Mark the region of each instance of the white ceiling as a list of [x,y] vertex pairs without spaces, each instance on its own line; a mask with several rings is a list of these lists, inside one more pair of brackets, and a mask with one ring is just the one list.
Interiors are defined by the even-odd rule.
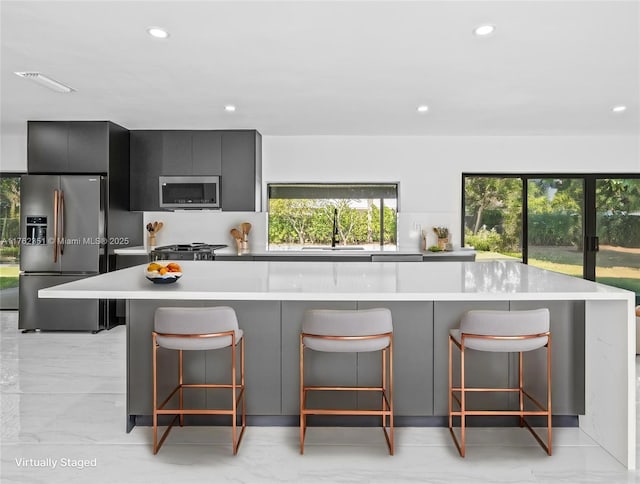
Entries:
[[[23,131],[28,119],[110,119],[130,129],[209,129],[256,128],[265,135],[530,135],[639,134],[640,5],[638,1],[325,1],[142,2],[123,1],[37,1],[1,1],[1,111],[3,132]],[[16,76],[12,72],[34,70],[46,74],[77,89],[73,94],[59,94]],[[151,38],[144,29],[154,24],[170,30],[171,38],[161,41]],[[472,28],[485,23],[496,24],[496,34],[486,38],[474,37]],[[612,114],[611,107],[622,103],[629,108],[624,114]],[[415,112],[418,104],[429,104],[427,115]],[[225,113],[224,104],[236,104],[236,113]]]

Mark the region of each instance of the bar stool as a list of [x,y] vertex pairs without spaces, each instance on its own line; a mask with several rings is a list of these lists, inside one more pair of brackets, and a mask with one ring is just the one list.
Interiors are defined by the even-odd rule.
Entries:
[[[392,363],[393,348],[392,320],[390,310],[383,308],[362,310],[307,310],[304,315],[300,337],[300,453],[304,454],[304,441],[307,427],[306,420],[307,415],[373,415],[382,417],[382,427],[390,454],[394,454],[393,425],[393,367]],[[382,351],[382,370],[381,385],[374,387],[320,386],[305,386],[304,379],[304,348],[321,352],[365,352]],[[382,401],[381,410],[351,410],[307,408],[307,394],[311,391],[376,391],[381,393]],[[387,419],[389,428],[387,433]]]
[[[448,398],[449,420],[449,428],[455,444],[461,456],[465,457],[466,416],[510,415],[519,416],[521,427],[525,425],[548,455],[552,455],[551,373],[551,338],[548,308],[519,311],[500,311],[478,310],[468,311],[461,319],[460,328],[450,330],[449,343],[449,393]],[[518,352],[518,388],[489,388],[467,387],[465,380],[465,349],[495,352]],[[543,347],[547,348],[547,399],[546,408],[527,392],[523,387],[523,352],[535,350]],[[519,396],[519,410],[486,411],[468,410],[466,403],[466,394],[470,392],[517,392]],[[547,416],[547,445],[523,417],[534,416]],[[454,344],[460,351],[460,386],[454,388],[452,374],[452,349]],[[453,416],[460,416],[460,440],[459,442],[453,428]],[[536,406],[539,410],[524,410],[524,396]],[[460,411],[453,411],[453,399],[459,405]]]
[[[164,307],[156,309],[154,318],[153,347],[153,454],[157,453],[178,418],[181,428],[184,423],[184,415],[232,415],[232,442],[233,454],[236,455],[246,426],[244,354],[244,342],[243,331],[239,328],[235,311],[229,307]],[[183,351],[208,350],[231,347],[231,384],[183,384]],[[158,406],[157,387],[157,357],[158,347],[178,351],[178,384],[162,403]],[[214,388],[231,389],[231,409],[185,409],[183,405],[183,390],[189,388],[205,389]],[[158,415],[175,415],[158,442]],[[179,409],[164,409],[165,405],[177,394],[179,398]],[[237,347],[240,343],[240,383],[237,382]],[[237,416],[239,403],[241,402],[241,431],[237,436]]]

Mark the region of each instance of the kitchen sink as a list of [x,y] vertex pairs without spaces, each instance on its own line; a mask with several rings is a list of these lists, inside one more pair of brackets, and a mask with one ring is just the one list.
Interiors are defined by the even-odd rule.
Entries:
[[347,251],[360,250],[364,250],[364,247],[354,246],[326,247],[328,246],[304,246],[303,245],[302,250],[316,250],[339,251]]

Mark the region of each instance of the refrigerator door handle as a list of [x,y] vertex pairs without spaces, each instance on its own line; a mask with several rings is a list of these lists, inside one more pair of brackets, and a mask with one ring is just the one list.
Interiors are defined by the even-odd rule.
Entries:
[[58,212],[59,198],[59,194],[58,190],[54,190],[53,194],[54,196],[53,208],[54,212],[53,223],[53,239],[54,237],[53,246],[53,262],[57,264],[58,250]]
[[64,208],[64,191],[60,191],[59,199],[60,209],[59,208],[60,231],[60,256],[64,255],[65,239],[65,231]]

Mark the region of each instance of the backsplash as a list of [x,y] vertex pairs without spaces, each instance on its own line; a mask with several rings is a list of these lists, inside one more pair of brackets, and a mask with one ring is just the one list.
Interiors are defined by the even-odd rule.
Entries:
[[248,222],[252,224],[249,240],[250,247],[261,248],[266,247],[267,223],[267,212],[233,212],[211,211],[189,210],[190,211],[158,212],[144,212],[142,230],[144,234],[145,248],[148,243],[146,225],[155,221],[163,222],[163,228],[156,236],[156,246],[161,246],[179,243],[185,243],[200,242],[216,244],[226,244],[231,247],[235,247],[235,242],[229,231],[244,222]]
[[[164,226],[156,236],[156,245],[160,246],[181,243],[199,242],[228,245],[234,248],[235,242],[230,233],[231,228],[237,227],[244,221],[252,224],[249,240],[249,246],[255,250],[264,250],[267,245],[267,212],[241,212],[199,211],[152,212],[144,212],[142,229],[146,247],[148,240],[145,226],[156,221],[163,222]],[[449,228],[451,235],[451,242],[456,246],[460,245],[459,225],[456,212],[402,212],[398,214],[398,246],[400,250],[419,250],[421,245],[420,230],[425,230],[427,234],[427,246],[434,245],[436,241],[436,236],[431,229],[435,226],[444,226]]]
[[424,230],[427,236],[427,247],[435,245],[437,241],[437,237],[432,228],[436,226],[448,227],[450,235],[450,241],[454,247],[459,247],[461,239],[460,232],[460,223],[457,212],[452,211],[450,212],[399,212],[397,222],[398,230],[398,246],[400,250],[415,250],[421,248],[421,230]]

